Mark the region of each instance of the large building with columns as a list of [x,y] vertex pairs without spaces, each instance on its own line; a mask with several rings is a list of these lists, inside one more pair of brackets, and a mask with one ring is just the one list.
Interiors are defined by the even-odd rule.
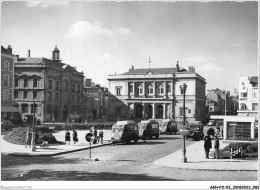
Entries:
[[[17,56],[15,61],[14,100],[19,104],[19,108],[23,118],[28,119],[32,121],[33,115],[33,110],[35,110],[35,116],[36,120],[40,120],[42,122],[55,121],[62,121],[73,120],[82,117],[83,76],[83,72],[79,72],[72,66],[62,63],[59,50],[56,46],[52,53],[52,59],[40,57],[30,57],[30,50],[28,50],[28,57],[22,57]],[[32,109],[34,105],[35,109]]]
[[[109,83],[109,109],[108,111],[110,119],[115,120],[133,119],[137,121],[140,120],[152,118],[156,119],[173,118],[176,120],[182,120],[183,112],[184,110],[187,121],[200,121],[205,122],[205,105],[206,99],[205,92],[206,82],[204,78],[195,72],[195,68],[191,67],[188,70],[180,68],[178,62],[175,68],[158,68],[136,69],[132,66],[128,72],[121,74],[109,75],[108,79]],[[184,82],[188,86],[185,95],[185,109],[183,109],[183,93],[180,87]]]

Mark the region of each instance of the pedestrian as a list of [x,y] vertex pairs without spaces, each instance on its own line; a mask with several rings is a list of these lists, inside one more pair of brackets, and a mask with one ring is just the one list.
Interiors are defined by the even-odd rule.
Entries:
[[104,137],[103,132],[101,129],[99,132],[99,139],[101,142],[102,145],[103,143],[103,135]]
[[65,135],[65,143],[66,145],[68,141],[68,145],[70,145],[70,133],[67,128]]
[[209,151],[211,147],[212,149],[211,137],[210,136],[210,132],[208,131],[206,136],[204,138],[204,147],[206,158],[207,159],[209,159]]
[[26,134],[26,140],[25,138],[26,143],[25,147],[26,149],[28,145],[30,149],[31,146],[32,134],[31,128],[29,128]]
[[72,136],[73,134],[73,139],[75,145],[77,141],[78,143],[78,139],[76,130],[74,128],[73,132]]
[[41,123],[39,119],[38,119],[36,123],[38,125],[42,124]]
[[215,155],[216,157],[214,158],[219,159],[219,143],[218,134],[216,134],[215,142],[214,143]]
[[39,137],[38,131],[36,131],[35,134],[35,147],[38,143]]
[[221,131],[221,137],[223,137],[223,128]]
[[94,127],[94,140],[93,144],[96,144],[97,142],[97,131]]

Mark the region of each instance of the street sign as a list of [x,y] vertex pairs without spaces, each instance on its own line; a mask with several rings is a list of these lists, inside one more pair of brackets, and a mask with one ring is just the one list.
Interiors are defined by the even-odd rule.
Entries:
[[189,130],[185,129],[179,129],[179,133],[182,135],[187,135],[189,132]]
[[87,133],[85,137],[86,141],[90,143],[94,141],[94,135],[91,133]]

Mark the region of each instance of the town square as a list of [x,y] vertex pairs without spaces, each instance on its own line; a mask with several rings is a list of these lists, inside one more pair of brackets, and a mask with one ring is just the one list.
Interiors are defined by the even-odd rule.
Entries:
[[258,1],[229,2],[177,1],[1,1],[1,175],[1,189],[259,189],[258,130],[258,103],[259,99],[258,82],[258,42]]

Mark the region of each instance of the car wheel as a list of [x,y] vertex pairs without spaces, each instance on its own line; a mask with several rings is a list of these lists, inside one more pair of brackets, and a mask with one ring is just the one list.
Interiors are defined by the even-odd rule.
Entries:
[[156,135],[155,138],[158,139],[159,137],[159,135]]
[[138,139],[137,137],[134,141],[134,143],[137,143]]

